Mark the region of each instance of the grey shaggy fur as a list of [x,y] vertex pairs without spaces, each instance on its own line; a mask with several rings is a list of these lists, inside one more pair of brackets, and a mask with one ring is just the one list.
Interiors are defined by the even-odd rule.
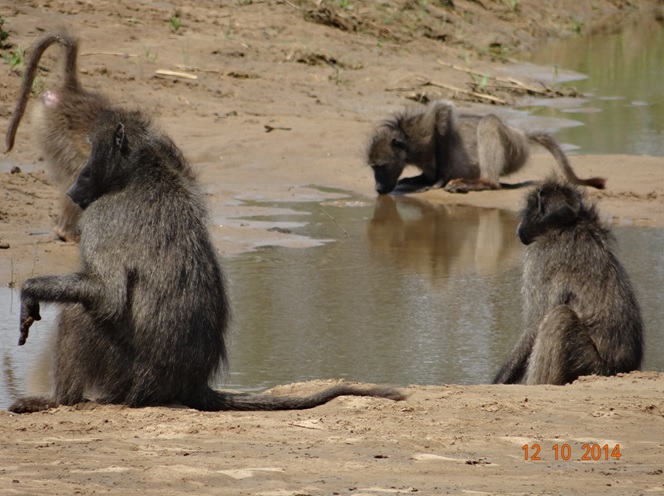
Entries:
[[91,134],[92,155],[68,194],[85,209],[81,221],[81,270],[71,275],[38,277],[25,281],[21,293],[21,343],[25,343],[31,323],[39,318],[39,302],[63,303],[58,321],[54,372],[55,392],[52,398],[21,398],[9,409],[15,412],[31,412],[57,405],[74,405],[91,396],[103,403],[118,403],[136,407],[179,403],[201,410],[266,410],[311,408],[340,395],[377,396],[400,400],[404,396],[394,389],[378,387],[363,389],[345,385],[337,386],[304,398],[222,393],[211,389],[208,382],[226,362],[226,335],[230,318],[230,309],[221,268],[207,229],[208,217],[201,190],[182,154],[168,137],[155,130],[150,121],[138,112],[103,111]]
[[[445,101],[436,101],[421,109],[408,109],[398,113],[377,126],[370,140],[367,152],[367,163],[373,168],[376,192],[386,194],[392,191],[404,193],[442,187],[451,192],[460,192],[501,188],[499,178],[517,171],[525,165],[529,157],[531,141],[545,147],[554,157],[567,180],[575,184],[604,189],[605,180],[601,178],[579,179],[575,174],[566,156],[554,139],[548,134],[540,132],[526,132],[507,125],[498,117],[492,114],[481,116],[458,112],[452,103]],[[399,179],[406,165],[413,165],[421,170],[421,175]]]
[[640,309],[629,276],[615,255],[615,241],[610,229],[600,221],[596,207],[588,202],[578,189],[568,184],[550,180],[528,193],[518,230],[519,239],[526,245],[524,259],[523,292],[525,311],[525,331],[511,354],[495,378],[493,383],[563,384],[571,382],[580,376],[594,374],[607,376],[639,369],[643,354],[643,325]]
[[59,33],[49,34],[39,39],[32,48],[21,87],[21,92],[6,134],[6,153],[13,148],[18,127],[24,114],[37,72],[39,62],[46,49],[55,44],[59,44],[63,48],[64,56],[61,85],[58,89],[47,91],[42,95],[38,104],[34,106],[32,114],[33,127],[40,150],[48,166],[49,172],[60,190],[59,207],[59,216],[54,231],[59,238],[70,241],[79,240],[78,220],[81,210],[66,194],[67,189],[74,183],[90,152],[90,146],[87,140],[87,135],[102,110],[111,108],[111,104],[102,94],[84,89],[79,80],[77,72],[78,40],[64,31]]

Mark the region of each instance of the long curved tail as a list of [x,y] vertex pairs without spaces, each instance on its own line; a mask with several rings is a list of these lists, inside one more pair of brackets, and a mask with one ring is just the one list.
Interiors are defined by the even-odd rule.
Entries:
[[384,398],[396,401],[404,400],[406,396],[401,392],[393,388],[377,386],[367,388],[363,388],[347,385],[337,385],[308,396],[301,397],[289,396],[277,396],[269,394],[250,394],[222,392],[216,391],[210,388],[206,388],[183,402],[186,406],[204,411],[262,411],[295,410],[309,409],[326,403],[340,396],[367,396]]
[[37,73],[39,61],[46,49],[55,43],[61,44],[65,50],[64,88],[69,91],[77,91],[81,88],[77,73],[78,41],[67,33],[64,32],[56,34],[50,34],[45,36],[38,40],[34,46],[26,67],[26,71],[23,78],[19,99],[12,115],[6,135],[6,145],[5,154],[13,148],[15,140],[15,136],[20,122],[25,112],[29,96]]
[[569,162],[566,155],[555,140],[550,134],[542,132],[526,132],[528,140],[544,146],[554,157],[568,181],[574,184],[579,185],[590,186],[599,189],[605,189],[606,178],[594,177],[586,179],[581,179],[576,175]]

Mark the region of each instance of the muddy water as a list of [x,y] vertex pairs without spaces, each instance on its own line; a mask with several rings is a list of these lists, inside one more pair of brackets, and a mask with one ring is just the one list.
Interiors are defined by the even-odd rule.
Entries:
[[568,77],[563,70],[571,70],[588,77],[570,83],[588,97],[583,100],[544,100],[530,101],[530,108],[537,116],[552,117],[574,121],[583,125],[565,127],[555,134],[561,142],[577,147],[577,153],[601,153],[664,156],[664,42],[664,30],[660,23],[644,21],[616,34],[601,36],[571,38],[550,43],[531,57],[531,62],[550,67],[547,78],[554,83]]
[[[248,218],[292,227],[294,233],[332,242],[306,249],[271,247],[224,260],[235,312],[230,371],[216,385],[242,390],[261,390],[277,384],[316,378],[334,378],[401,385],[455,383],[488,383],[521,332],[520,259],[522,248],[515,236],[516,218],[511,212],[462,206],[437,205],[406,197],[373,200],[347,199],[313,203],[268,204],[284,214]],[[0,379],[0,408],[4,408],[19,394],[44,392],[50,389],[50,340],[55,308],[45,308],[44,319],[33,327],[26,346],[18,348],[18,292],[3,287],[0,291],[0,356],[3,364]],[[664,244],[664,230],[616,226],[622,258],[637,287],[647,327],[647,350],[644,369],[664,371],[664,338],[660,331],[664,313],[661,303],[661,288],[664,283],[664,261],[659,255]]]
[[[314,217],[306,231],[315,238],[337,238],[337,242],[306,250],[271,248],[245,255],[228,265],[236,311],[236,336],[231,352],[231,373],[226,382],[235,386],[261,388],[282,382],[321,377],[340,377],[353,380],[401,384],[488,383],[522,330],[520,246],[515,234],[517,220],[511,212],[462,206],[438,205],[406,197],[384,197],[374,204],[343,201],[324,203],[325,215],[314,204],[306,208]],[[664,279],[664,262],[659,255],[664,238],[664,230],[624,227],[615,227],[622,258],[637,287],[648,329],[645,369],[664,370],[664,339],[659,332],[664,311],[661,307],[660,287]]]
[[[261,386],[317,377],[334,377],[400,384],[454,382],[466,383],[487,381],[502,350],[491,329],[510,326],[509,315],[520,312],[517,301],[510,302],[510,294],[518,294],[518,246],[514,239],[515,217],[502,211],[435,205],[413,199],[387,197],[374,205],[354,202],[329,202],[322,205],[324,212],[309,206],[314,217],[308,229],[311,236],[339,240],[322,247],[299,251],[277,248],[265,249],[228,264],[237,317],[236,338],[231,350],[232,362],[229,384]],[[485,303],[478,307],[474,302],[479,298]]]
[[50,392],[51,355],[50,353],[53,323],[56,315],[56,310],[54,306],[43,306],[41,313],[43,319],[32,326],[27,344],[21,347],[17,345],[19,333],[19,291],[2,286],[0,293],[0,409],[6,409],[14,398],[27,392],[34,394],[41,394]]

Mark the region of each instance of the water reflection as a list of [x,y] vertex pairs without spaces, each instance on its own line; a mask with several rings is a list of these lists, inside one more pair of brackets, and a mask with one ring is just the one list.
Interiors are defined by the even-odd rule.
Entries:
[[394,263],[405,270],[414,271],[438,282],[446,281],[450,275],[471,272],[484,276],[496,274],[513,263],[521,248],[515,235],[517,220],[513,213],[493,208],[478,208],[462,205],[435,204],[412,197],[381,196],[377,198],[373,216],[368,225],[367,231],[372,253],[376,256]]
[[[309,233],[320,238],[338,237],[340,241],[321,247],[297,251],[276,247],[245,255],[230,265],[237,334],[231,353],[231,384],[259,387],[311,377],[340,377],[371,382],[438,384],[444,382],[471,383],[486,382],[506,348],[495,344],[504,338],[494,331],[520,321],[519,287],[518,246],[514,241],[515,220],[513,214],[492,209],[441,206],[407,197],[385,197],[370,205],[324,204],[326,215],[319,216],[314,205]],[[339,238],[339,225],[349,236]]]
[[662,81],[664,62],[664,30],[659,22],[645,20],[616,34],[599,36],[571,38],[550,43],[531,56],[531,61],[537,64],[555,66],[576,71],[588,75],[587,79],[573,83],[581,92],[590,94],[588,100],[571,107],[557,108],[545,107],[536,109],[537,115],[573,119],[583,122],[584,126],[562,129],[555,135],[560,141],[577,145],[582,153],[619,153],[660,156],[664,155],[664,88]]
[[2,362],[2,374],[0,374],[0,409],[6,409],[13,399],[21,395],[30,394],[44,394],[50,391],[51,385],[50,373],[51,369],[52,324],[55,318],[56,310],[55,306],[43,306],[41,310],[42,320],[34,323],[31,329],[27,344],[21,347],[17,345],[19,334],[19,293],[18,289],[0,288],[0,355]]
[[[520,246],[515,235],[516,217],[510,212],[464,206],[437,205],[409,197],[380,197],[375,203],[359,200],[289,205],[297,212],[274,215],[273,222],[289,222],[307,212],[308,225],[299,229],[299,234],[337,241],[308,249],[272,247],[224,260],[235,314],[229,374],[215,385],[243,390],[261,390],[277,384],[317,378],[341,378],[376,383],[406,384],[488,383],[522,331]],[[35,324],[25,347],[18,347],[18,291],[0,287],[0,354],[3,366],[0,381],[0,408],[5,409],[16,395],[49,391],[50,349],[55,306],[44,306],[43,320]],[[664,230],[629,227],[616,227],[620,255],[634,281],[646,321],[646,343],[645,370],[664,370],[664,338],[660,331],[664,313],[659,292],[664,280],[664,259],[659,255],[664,244]]]

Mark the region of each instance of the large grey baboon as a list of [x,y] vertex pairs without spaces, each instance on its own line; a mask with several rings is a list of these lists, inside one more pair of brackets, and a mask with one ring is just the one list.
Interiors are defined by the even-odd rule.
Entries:
[[359,388],[343,384],[303,398],[217,392],[208,386],[213,375],[226,364],[226,334],[231,314],[221,268],[207,229],[207,214],[201,191],[178,147],[139,112],[104,110],[91,132],[92,154],[68,194],[84,210],[81,220],[81,268],[75,274],[29,278],[21,288],[21,344],[25,343],[32,322],[39,319],[40,302],[62,304],[58,322],[54,366],[54,397],[18,399],[9,409],[15,412],[32,412],[58,405],[72,405],[83,401],[92,394],[99,402],[124,404],[134,407],[179,403],[201,410],[264,410],[312,408],[343,394],[403,399],[401,392],[385,387]]
[[69,241],[77,241],[79,236],[77,223],[81,210],[66,194],[86,161],[90,151],[87,135],[102,110],[110,108],[111,104],[102,94],[84,89],[79,80],[77,72],[78,41],[64,31],[57,34],[49,34],[38,40],[32,48],[21,87],[21,92],[6,134],[6,153],[13,148],[18,127],[25,112],[41,58],[47,48],[57,43],[64,48],[64,59],[61,84],[58,89],[46,91],[41,95],[39,103],[33,107],[32,118],[34,130],[40,150],[47,164],[51,175],[60,191],[58,219],[54,231],[59,238]]
[[574,186],[550,180],[529,192],[517,231],[519,238],[526,246],[524,258],[523,291],[525,310],[525,330],[518,343],[494,379],[494,383],[566,384],[583,375],[610,375],[640,369],[643,352],[643,325],[639,306],[628,275],[614,253],[615,240],[611,232],[600,220],[597,211]]
[[[406,193],[441,187],[450,192],[460,192],[502,188],[498,178],[518,171],[525,165],[529,157],[531,142],[541,144],[553,155],[565,176],[571,183],[603,189],[606,181],[602,178],[579,179],[575,174],[566,156],[551,135],[541,132],[526,132],[507,125],[498,116],[491,114],[480,116],[458,112],[452,103],[445,101],[435,101],[423,109],[410,109],[400,112],[379,124],[372,135],[367,152],[367,162],[373,170],[376,190],[379,194],[387,194],[393,191]],[[412,165],[421,170],[421,175],[399,179],[406,165]]]

